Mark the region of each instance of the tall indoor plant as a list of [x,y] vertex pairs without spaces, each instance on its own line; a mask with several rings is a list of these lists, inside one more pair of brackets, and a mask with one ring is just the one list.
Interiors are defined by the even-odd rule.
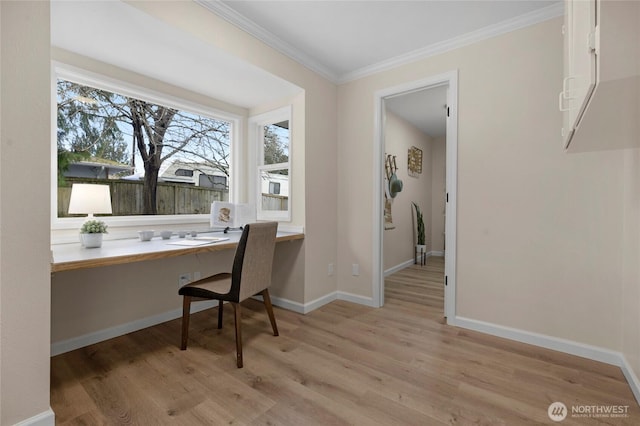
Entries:
[[414,202],[412,202],[416,212],[416,222],[417,234],[416,255],[420,254],[420,255],[424,256],[426,249],[425,224],[424,224],[423,215],[419,206]]

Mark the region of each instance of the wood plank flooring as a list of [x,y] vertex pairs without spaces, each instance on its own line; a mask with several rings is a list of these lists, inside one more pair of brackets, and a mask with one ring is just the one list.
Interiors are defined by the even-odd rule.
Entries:
[[389,298],[406,301],[432,307],[443,311],[444,303],[444,257],[429,257],[425,266],[417,265],[413,265],[391,275],[385,279],[385,299]]
[[436,258],[430,258],[426,267],[409,268],[388,279],[386,305],[378,310],[338,300],[306,315],[274,308],[281,336],[271,336],[268,318],[261,303],[250,299],[243,305],[244,369],[236,369],[232,311],[227,306],[224,329],[216,329],[216,308],[192,315],[189,349],[179,351],[180,321],[176,320],[61,355],[51,359],[51,403],[58,425],[132,424],[136,425],[438,425],[442,424],[507,425],[554,424],[546,412],[551,402],[562,401],[571,412],[571,406],[628,406],[627,418],[569,418],[558,424],[575,425],[590,424],[640,425],[640,410],[620,370],[612,366],[487,335],[443,325],[441,299],[431,290],[420,290],[421,277],[436,273]]

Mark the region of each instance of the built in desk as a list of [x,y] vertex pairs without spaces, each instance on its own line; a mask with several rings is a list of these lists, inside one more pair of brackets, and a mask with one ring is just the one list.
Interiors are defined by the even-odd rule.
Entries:
[[[183,246],[168,244],[180,240],[174,235],[170,240],[164,240],[157,236],[149,241],[141,241],[137,239],[105,240],[100,248],[84,248],[79,243],[61,244],[51,245],[52,257],[51,272],[59,272],[91,268],[137,262],[232,249],[236,248],[241,235],[241,231],[231,231],[227,233],[209,233],[201,235],[229,238],[228,240],[195,246]],[[276,238],[276,242],[294,241],[304,239],[304,233],[284,232],[279,231]]]

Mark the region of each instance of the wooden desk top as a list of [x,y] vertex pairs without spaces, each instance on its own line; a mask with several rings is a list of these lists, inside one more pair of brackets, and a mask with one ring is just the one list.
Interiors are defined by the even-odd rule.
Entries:
[[[103,242],[102,247],[86,249],[78,243],[52,245],[52,257],[51,272],[58,272],[99,267],[166,258],[231,249],[235,249],[242,231],[231,231],[227,234],[217,233],[208,235],[219,237],[230,238],[224,241],[195,246],[188,246],[172,245],[167,243],[178,241],[178,237],[174,236],[169,240],[164,240],[156,236],[151,241],[143,242],[138,239],[108,240]],[[304,238],[304,233],[277,232],[276,242],[300,240]]]

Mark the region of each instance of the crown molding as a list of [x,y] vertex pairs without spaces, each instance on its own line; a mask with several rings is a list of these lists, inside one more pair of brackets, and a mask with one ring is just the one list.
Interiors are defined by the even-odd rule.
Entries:
[[453,50],[497,36],[564,15],[564,4],[560,2],[528,13],[454,38],[430,45],[384,61],[346,73],[339,77],[337,83],[341,84],[394,68]]
[[440,54],[484,40],[564,15],[564,4],[560,2],[514,18],[447,40],[427,46],[387,60],[340,75],[250,20],[246,18],[219,0],[196,0],[194,1],[220,17],[260,40],[271,47],[332,82],[336,84],[342,84],[377,73]]
[[334,83],[339,82],[339,75],[311,57],[273,34],[237,12],[233,9],[225,4],[220,0],[196,0],[194,1],[223,19],[227,21],[283,54],[309,69]]

